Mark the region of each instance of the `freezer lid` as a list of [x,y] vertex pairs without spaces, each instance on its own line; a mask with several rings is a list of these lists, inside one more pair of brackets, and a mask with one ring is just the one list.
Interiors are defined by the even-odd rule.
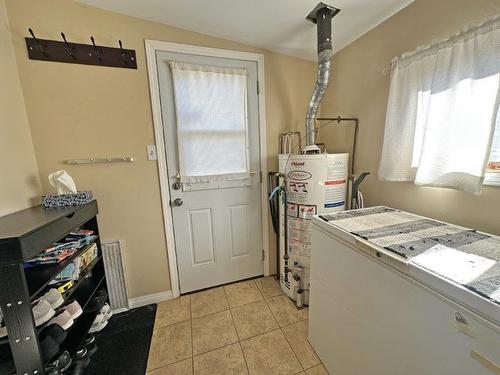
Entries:
[[500,238],[473,230],[420,216],[383,206],[319,216],[313,219],[314,225],[342,240],[375,259],[466,305],[490,319],[500,322]]

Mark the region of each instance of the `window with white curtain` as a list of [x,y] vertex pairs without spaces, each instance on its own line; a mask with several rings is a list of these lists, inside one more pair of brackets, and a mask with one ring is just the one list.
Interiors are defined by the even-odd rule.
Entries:
[[497,158],[499,140],[498,131],[494,138],[500,95],[500,15],[477,26],[471,28],[444,41],[418,48],[415,52],[405,54],[393,60],[382,156],[379,171],[379,179],[390,181],[412,181],[420,185],[446,187],[479,194],[491,157]]
[[239,180],[248,178],[249,174],[247,116],[247,69],[221,67],[175,62],[170,62],[173,80],[177,127],[177,133],[179,166],[181,177],[184,182],[201,182]]

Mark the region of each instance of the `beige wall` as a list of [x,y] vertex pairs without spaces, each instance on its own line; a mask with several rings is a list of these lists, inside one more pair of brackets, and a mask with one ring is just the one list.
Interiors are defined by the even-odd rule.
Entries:
[[[357,172],[368,171],[372,172],[362,187],[367,205],[386,205],[485,231],[500,235],[500,187],[484,187],[482,194],[478,196],[447,189],[419,187],[411,183],[378,182],[377,174],[383,138],[385,115],[389,84],[389,75],[385,76],[377,72],[377,65],[388,66],[392,58],[406,51],[410,51],[423,44],[431,43],[433,39],[445,38],[472,23],[478,22],[500,11],[500,0],[417,0],[413,4],[398,13],[344,49],[335,56],[333,79],[329,92],[322,106],[322,116],[346,115],[359,117],[361,121],[357,157]],[[349,128],[340,129],[326,128],[320,131],[320,140],[327,142],[331,151],[348,150]]]
[[0,0],[0,129],[0,216],[35,205],[39,202],[41,190],[36,161],[19,79],[9,27],[6,10],[5,0]]
[[[146,159],[146,144],[154,144],[154,138],[144,48],[144,38],[263,53],[265,57],[268,154],[268,164],[271,169],[277,169],[277,139],[280,132],[302,123],[315,74],[314,63],[269,52],[192,32],[97,9],[67,0],[7,0],[7,7],[27,111],[44,191],[49,191],[47,176],[49,172],[64,168],[73,176],[80,190],[92,190],[97,198],[100,209],[99,221],[104,239],[122,239],[125,243],[127,276],[130,297],[137,297],[170,289],[165,240],[162,217],[157,164]],[[98,44],[116,46],[120,38],[126,48],[136,49],[139,69],[133,70],[27,60],[23,37],[28,35],[27,27],[32,27],[40,38],[60,39],[60,32],[64,31],[69,41],[88,43],[92,34]],[[138,162],[129,164],[66,166],[61,161],[70,158],[85,158],[93,156],[117,156],[132,155]],[[270,245],[275,247],[270,225]],[[271,271],[276,257],[271,253]]]

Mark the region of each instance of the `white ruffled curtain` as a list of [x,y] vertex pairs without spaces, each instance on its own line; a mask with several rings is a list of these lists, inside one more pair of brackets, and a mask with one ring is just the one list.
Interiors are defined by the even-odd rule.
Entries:
[[419,48],[414,52],[405,54],[393,61],[385,129],[384,142],[378,178],[389,181],[414,181],[419,185],[446,187],[474,193],[480,193],[491,148],[500,96],[500,15],[480,25],[439,43]]
[[239,180],[249,178],[249,167],[247,127],[247,69],[192,64],[172,61],[170,65],[172,71],[177,127],[179,166],[182,181],[191,183]]

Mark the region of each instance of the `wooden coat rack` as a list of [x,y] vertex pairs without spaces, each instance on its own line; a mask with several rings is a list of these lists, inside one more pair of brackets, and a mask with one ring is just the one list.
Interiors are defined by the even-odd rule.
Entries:
[[93,35],[90,38],[92,44],[69,43],[66,39],[65,34],[61,32],[62,41],[39,39],[35,36],[33,31],[30,27],[29,31],[31,38],[25,38],[29,59],[36,60],[93,65],[133,69],[137,69],[136,55],[135,50],[127,49],[123,48],[121,40],[119,40],[119,48],[100,46],[96,45]]

